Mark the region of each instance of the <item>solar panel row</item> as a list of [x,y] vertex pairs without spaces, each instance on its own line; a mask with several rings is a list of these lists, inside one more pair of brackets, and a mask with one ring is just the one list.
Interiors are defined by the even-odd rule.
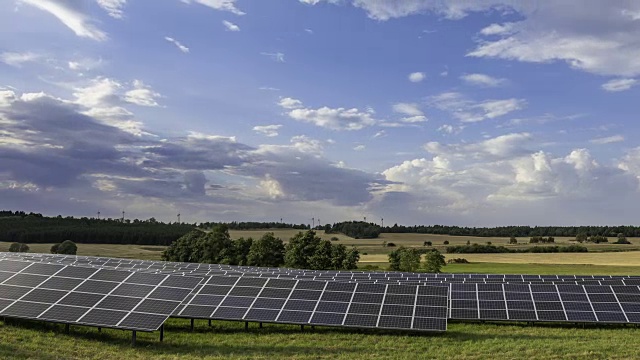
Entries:
[[431,331],[446,331],[447,321],[448,287],[440,287],[366,284],[241,277],[211,276],[173,315],[178,317],[300,324]]
[[111,327],[131,330],[148,331],[157,330],[189,294],[200,281],[199,278],[173,276],[79,267],[63,265],[5,260],[0,260],[0,315],[4,316],[101,327]]

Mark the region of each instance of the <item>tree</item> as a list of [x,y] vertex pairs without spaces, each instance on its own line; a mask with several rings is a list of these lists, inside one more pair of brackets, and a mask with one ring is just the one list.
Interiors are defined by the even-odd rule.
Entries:
[[234,241],[236,260],[235,258],[235,262],[239,265],[243,266],[248,265],[248,256],[253,240],[251,237],[245,239],[242,237]]
[[318,246],[322,240],[312,229],[305,232],[300,232],[290,239],[285,248],[285,266],[292,268],[310,268],[309,260],[314,254]]
[[205,237],[201,239],[201,247],[196,247],[197,255],[200,255],[200,260],[196,261],[202,263],[225,264],[235,265],[237,264],[235,244],[231,239],[226,225],[216,225],[212,231],[205,235]]
[[399,271],[412,272],[418,269],[420,265],[421,254],[418,249],[407,248],[403,247],[399,247],[399,248],[391,252],[388,256],[390,264],[389,269],[393,271]]
[[425,241],[423,244],[423,246],[428,246],[428,247],[432,246],[432,242],[430,241]]
[[449,242],[450,241],[446,240],[442,243],[445,245],[449,245]]
[[205,235],[205,233],[199,230],[193,230],[173,242],[162,254],[162,260],[166,261],[185,262],[199,262],[200,257],[195,249],[200,244],[202,239]]
[[509,240],[509,244],[517,244],[517,240],[515,236],[511,236]]
[[58,254],[72,255],[76,255],[77,251],[77,245],[73,242],[69,240],[65,240],[57,247],[56,252]]
[[22,253],[29,252],[29,246],[25,244],[21,243],[12,243],[9,248],[9,252],[20,252]]
[[346,259],[347,253],[347,249],[345,245],[340,244],[338,245],[333,245],[331,249],[332,254],[331,255],[331,269],[338,270],[343,269],[343,264]]
[[618,233],[617,235],[617,239],[616,244],[631,244],[630,241],[627,240],[626,236],[622,233]]
[[357,269],[357,264],[360,258],[360,255],[358,249],[354,247],[348,251],[345,260],[344,260],[342,265],[342,269],[346,270],[350,270]]
[[587,233],[583,232],[581,232],[577,234],[575,240],[580,243],[586,242],[588,237]]
[[[315,247],[313,255],[308,259],[309,269],[318,270],[332,269],[334,264],[333,259],[334,252],[334,248],[330,241],[325,240],[321,240]],[[346,254],[343,251],[341,261]],[[337,245],[343,247],[343,245]],[[338,264],[339,267],[342,264]]]
[[50,250],[51,254],[56,254],[58,253],[58,249],[60,244],[55,244],[51,246]]
[[280,238],[276,238],[272,232],[267,232],[259,239],[252,242],[247,258],[247,264],[251,266],[278,267],[284,264],[285,247],[283,242]]
[[442,267],[446,265],[445,258],[446,257],[436,250],[428,252],[425,256],[424,268],[426,272],[433,273],[439,273]]
[[421,254],[419,250],[411,248],[405,248],[400,254],[400,271],[410,272],[414,272],[419,268],[420,264]]

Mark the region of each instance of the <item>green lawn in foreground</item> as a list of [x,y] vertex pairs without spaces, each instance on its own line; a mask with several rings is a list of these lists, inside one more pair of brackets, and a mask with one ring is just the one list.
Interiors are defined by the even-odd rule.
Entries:
[[627,359],[638,357],[637,340],[640,333],[639,328],[622,326],[608,327],[547,325],[450,323],[448,332],[437,335],[359,330],[318,327],[313,331],[301,332],[298,326],[266,324],[262,330],[254,323],[246,333],[241,322],[215,322],[212,328],[207,327],[207,321],[197,321],[195,333],[189,333],[188,320],[171,319],[167,324],[164,343],[158,342],[158,333],[138,333],[138,347],[130,347],[130,331],[104,330],[101,334],[91,327],[73,327],[70,335],[63,334],[62,325],[21,322],[17,325],[0,325],[0,358],[5,359],[220,359],[420,359],[428,358],[439,359],[453,358],[458,359],[561,359]]

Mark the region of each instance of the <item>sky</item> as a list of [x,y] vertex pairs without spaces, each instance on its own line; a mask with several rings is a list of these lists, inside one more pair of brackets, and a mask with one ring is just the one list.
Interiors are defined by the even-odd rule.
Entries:
[[638,224],[637,210],[640,203],[640,103],[640,1],[611,1],[269,0],[8,0],[0,2],[0,208],[58,215],[120,217],[123,210],[129,218],[175,221],[179,212],[183,221],[281,221],[294,223],[327,223],[361,219],[384,224],[438,224],[468,226],[534,225],[605,225]]

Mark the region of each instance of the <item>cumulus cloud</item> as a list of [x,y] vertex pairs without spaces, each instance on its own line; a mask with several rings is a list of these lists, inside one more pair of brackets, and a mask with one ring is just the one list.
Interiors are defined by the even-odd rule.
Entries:
[[274,137],[279,135],[278,130],[283,126],[278,124],[279,125],[274,125],[254,126],[253,129],[254,131],[260,134],[264,135],[268,137]]
[[283,109],[287,110],[286,115],[297,121],[309,123],[321,127],[337,131],[346,130],[359,130],[376,124],[377,120],[373,118],[374,113],[370,109],[366,111],[362,111],[356,108],[330,108],[325,106],[317,109],[305,107],[301,101],[293,98],[283,98],[278,103]]
[[410,81],[415,83],[423,81],[426,77],[425,73],[421,72],[413,72],[408,75],[409,82]]
[[489,119],[497,118],[521,109],[527,105],[525,99],[518,99],[514,98],[497,100],[487,100],[479,102],[471,100],[456,92],[446,92],[429,98],[429,105],[443,111],[451,113],[453,117],[463,122],[477,122]]
[[460,78],[467,83],[473,85],[487,87],[497,87],[505,85],[507,83],[506,79],[492,77],[488,75],[484,74],[476,73],[466,74],[461,76]]
[[139,80],[134,80],[133,85],[133,89],[126,91],[124,95],[124,101],[141,106],[154,107],[159,106],[157,99],[162,95],[154,91],[148,86]]
[[181,52],[185,53],[189,53],[190,51],[190,49],[177,40],[171,37],[166,36],[164,39],[169,42],[174,44]]
[[353,149],[353,150],[358,151],[362,151],[366,149],[366,146],[361,144],[356,146]]
[[629,78],[622,78],[620,79],[614,79],[602,84],[602,88],[606,91],[611,92],[616,92],[623,91],[627,90],[636,85],[639,82],[635,79]]
[[237,25],[229,21],[225,20],[221,21],[228,31],[232,31],[235,32],[240,31],[240,27]]
[[[35,7],[52,15],[74,32],[77,36],[99,41],[103,41],[107,39],[107,34],[102,31],[92,24],[92,20],[86,12],[88,8],[81,2],[72,2],[66,1],[62,2],[53,0],[21,0],[21,2]],[[113,3],[113,0],[104,0],[104,3]]]

